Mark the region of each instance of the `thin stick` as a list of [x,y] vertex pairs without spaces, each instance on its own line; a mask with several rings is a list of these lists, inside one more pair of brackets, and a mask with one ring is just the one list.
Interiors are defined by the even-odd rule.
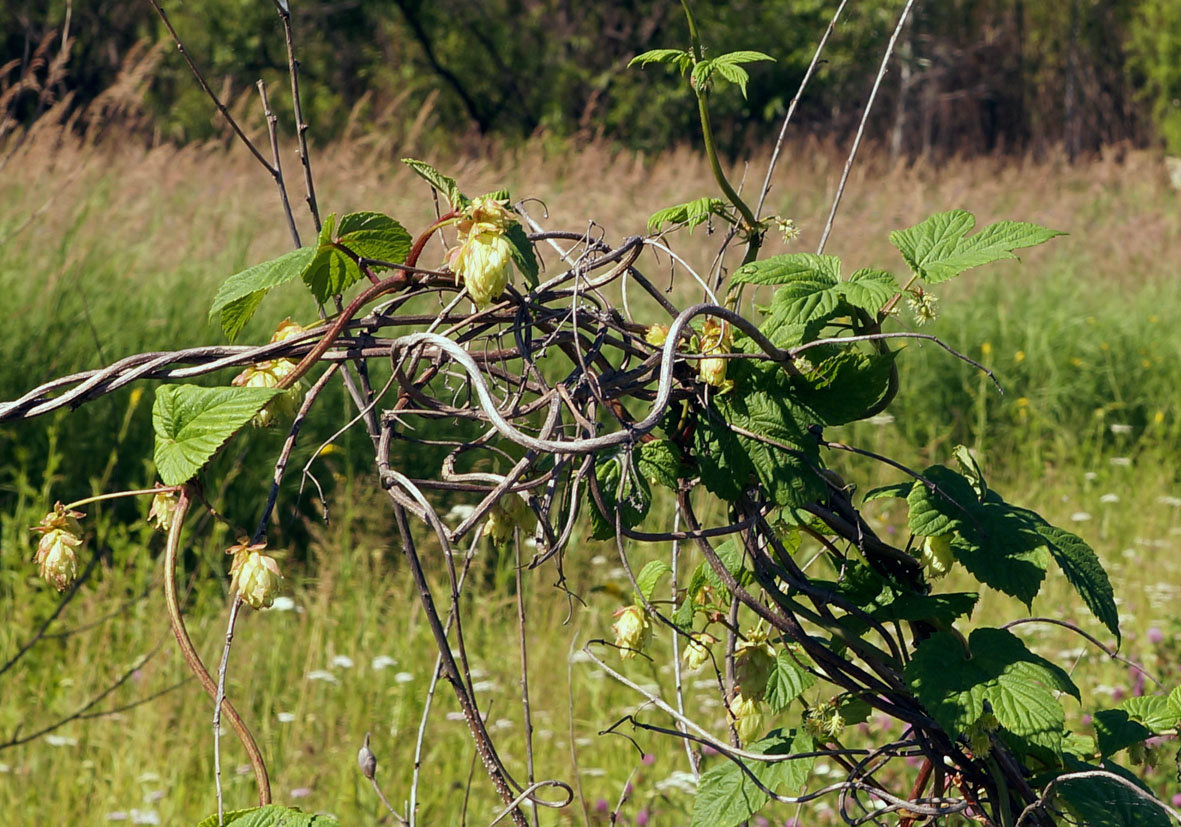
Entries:
[[221,705],[226,696],[225,687],[230,649],[232,644],[236,622],[243,601],[240,593],[236,593],[230,609],[222,656],[218,671],[217,695],[213,717],[215,781],[218,811],[218,825],[224,824],[224,814],[223,793],[221,780],[220,739]]
[[263,104],[264,114],[268,127],[269,138],[272,152],[273,176],[277,186],[293,243],[297,249],[302,246],[301,240],[290,203],[282,172],[277,132],[277,117],[271,109],[265,83],[261,78],[256,83]]
[[871,111],[880,85],[886,73],[889,60],[894,50],[896,42],[914,4],[915,0],[908,0],[901,14],[891,37],[870,94],[850,153],[846,161],[840,182],[816,254],[822,254],[830,234],[838,208]]
[[837,21],[849,0],[841,0],[820,41],[796,93],[790,103],[778,136],[767,170],[761,193],[756,207],[755,214],[756,220],[760,215],[771,186],[771,179],[784,143],[789,125],[799,102],[819,60],[821,54],[829,38],[833,32]]
[[256,145],[243,131],[222,101],[209,85],[204,76],[191,57],[167,15],[158,0],[147,0],[168,30],[174,43],[201,87],[238,137],[243,142],[258,161],[273,177],[279,173],[266,159]]
[[[513,536],[515,571],[515,580],[517,595],[517,612],[520,658],[520,678],[523,719],[522,725],[525,742],[526,771],[528,784],[533,785],[535,781],[533,746],[533,729],[529,691],[528,675],[526,611],[520,543],[520,529],[515,527]],[[531,816],[534,827],[538,827],[539,821],[538,807],[534,806],[531,810]]]
[[294,51],[290,9],[287,0],[275,0],[275,5],[283,25],[288,57],[289,74],[291,83],[293,108],[297,124],[297,133],[300,159],[303,166],[306,191],[306,202],[312,217],[316,231],[319,232],[322,226],[317,204],[306,135],[309,126],[303,117],[301,98],[299,90],[299,64]]

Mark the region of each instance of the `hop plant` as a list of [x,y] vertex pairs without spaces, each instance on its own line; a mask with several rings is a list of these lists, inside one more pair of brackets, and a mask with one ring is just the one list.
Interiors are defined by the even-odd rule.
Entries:
[[690,671],[695,671],[705,665],[710,659],[710,648],[718,639],[707,633],[702,633],[695,639],[689,639],[682,654],[682,662],[685,668]]
[[619,649],[621,658],[626,660],[635,657],[650,644],[653,634],[652,625],[643,606],[633,604],[617,610],[614,615],[616,620],[612,627],[616,637],[615,644]]
[[[701,355],[710,356],[729,353],[732,343],[732,332],[730,327],[710,318],[704,323],[700,346]],[[723,358],[703,358],[698,361],[698,373],[702,381],[723,391],[729,390],[733,383],[726,380],[727,360]]]
[[729,709],[734,721],[735,730],[743,743],[749,743],[758,739],[762,734],[765,728],[765,718],[761,702],[757,699],[746,696],[740,691],[734,695],[729,704]]
[[922,325],[935,320],[938,314],[937,308],[938,298],[925,291],[920,287],[908,294],[907,303],[915,317],[915,324]]
[[766,633],[761,631],[748,632],[747,639],[736,647],[734,664],[735,668],[735,677],[745,696],[760,701],[765,693],[768,680],[774,668],[776,655],[773,647],[768,643]]
[[30,529],[41,534],[34,560],[38,564],[40,576],[60,592],[67,590],[77,579],[79,566],[75,549],[82,544],[82,530],[78,519],[85,515],[81,512],[68,510],[58,501],[53,510],[42,519],[39,525]]
[[457,277],[462,279],[475,306],[481,310],[489,306],[501,296],[509,282],[512,266],[512,247],[502,231],[494,229],[479,229],[489,224],[475,224],[461,245],[451,251],[448,258],[448,264]]
[[489,538],[496,546],[503,546],[511,540],[515,529],[520,529],[524,533],[530,533],[536,525],[536,517],[523,497],[515,493],[507,493],[494,504],[482,530],[482,535]]
[[919,559],[928,578],[933,580],[945,576],[955,562],[954,553],[951,546],[952,534],[945,534],[925,537],[920,548]]
[[177,506],[177,497],[175,489],[161,489],[153,496],[147,520],[159,530],[168,532]]
[[654,324],[647,329],[645,333],[645,341],[649,344],[655,347],[663,347],[667,339],[669,332],[668,325]]
[[230,588],[240,594],[245,602],[256,609],[272,606],[278,594],[282,578],[276,559],[257,550],[258,546],[250,546],[236,553],[231,568],[232,580]]

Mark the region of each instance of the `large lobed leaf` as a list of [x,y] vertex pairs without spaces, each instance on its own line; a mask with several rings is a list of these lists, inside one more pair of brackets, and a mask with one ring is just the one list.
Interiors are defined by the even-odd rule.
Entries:
[[267,388],[209,387],[181,385],[162,387],[157,391],[153,411],[155,438],[154,460],[161,479],[167,485],[181,485],[196,475],[226,441],[276,395],[285,391]]
[[[232,811],[224,813],[223,824],[238,827],[337,827],[338,821],[330,815],[305,813],[298,808],[291,808],[278,805],[265,805],[267,806]],[[200,821],[198,827],[216,827],[220,823],[216,813]]]
[[[335,216],[330,214],[322,225],[315,256],[300,275],[318,302],[327,302],[332,296],[340,294],[362,278],[362,272],[352,256],[345,252],[344,247],[357,257],[398,264],[404,261],[411,247],[411,236],[398,222],[387,216],[374,212],[360,212],[343,216],[338,226],[334,226]],[[371,264],[371,271],[376,272],[386,268]]]
[[1062,747],[1065,718],[1064,711],[1054,692],[1064,692],[1078,699],[1079,691],[1065,672],[1054,664],[1029,651],[1016,636],[1006,630],[982,628],[973,631],[967,643],[951,632],[938,632],[918,644],[912,659],[904,671],[905,680],[925,708],[953,737],[964,733],[984,714],[986,700],[997,719],[1006,730],[1034,744],[1056,751]]
[[[768,800],[768,796],[751,780],[737,763],[728,760],[703,773],[700,780],[690,823],[691,827],[733,827],[758,812]],[[784,791],[795,793],[802,788],[812,768],[814,757],[784,760],[774,763],[748,761],[745,765],[765,787],[777,793]],[[813,739],[802,730],[775,730],[764,739],[748,746],[749,751],[770,755],[791,755],[811,752],[815,748]]]
[[974,267],[1000,260],[1017,258],[1012,251],[1041,244],[1063,233],[1027,222],[1003,221],[990,225],[974,235],[965,235],[975,227],[975,217],[964,209],[935,214],[916,226],[890,233],[890,240],[917,275],[930,284],[938,284]]

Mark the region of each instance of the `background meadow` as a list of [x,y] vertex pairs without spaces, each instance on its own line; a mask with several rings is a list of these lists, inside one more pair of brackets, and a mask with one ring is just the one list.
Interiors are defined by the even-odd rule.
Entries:
[[[900,360],[903,391],[888,415],[840,432],[843,441],[899,458],[913,467],[944,461],[961,441],[977,449],[994,488],[1084,536],[1104,559],[1120,599],[1125,653],[1172,687],[1181,661],[1181,478],[1181,305],[1175,298],[1181,250],[1181,210],[1158,154],[1120,148],[1073,165],[1052,154],[901,163],[871,148],[855,167],[829,249],[851,266],[902,267],[886,235],[940,210],[963,206],[983,224],[1005,217],[1033,221],[1070,233],[1016,261],[969,275],[938,293],[940,318],[926,329],[994,370],[1006,393],[936,347],[909,344]],[[141,383],[80,410],[0,428],[0,791],[9,823],[192,823],[213,810],[211,706],[174,651],[160,597],[162,541],[142,521],[148,503],[86,508],[96,564],[75,598],[55,617],[56,596],[36,577],[29,529],[55,500],[151,484],[151,383]],[[245,153],[213,143],[143,149],[116,141],[85,143],[46,129],[25,142],[0,173],[1,399],[11,399],[41,381],[139,352],[221,340],[205,317],[209,299],[224,277],[289,245],[273,186]],[[268,757],[277,800],[335,814],[345,823],[390,823],[353,761],[365,732],[371,731],[383,787],[397,807],[406,798],[434,649],[366,464],[372,450],[363,432],[350,432],[329,449],[317,450],[347,409],[343,397],[327,395],[302,437],[292,469],[310,461],[325,500],[290,473],[271,545],[286,549],[287,600],[239,624],[228,683]],[[565,560],[566,594],[551,564],[525,577],[537,775],[577,782],[578,798],[566,811],[540,810],[542,824],[607,824],[680,824],[691,806],[692,779],[684,752],[624,724],[615,735],[602,731],[628,714],[660,720],[580,652],[588,640],[610,637],[611,613],[629,598],[613,546],[576,542]],[[421,137],[368,135],[313,147],[323,212],[378,209],[419,230],[434,217],[429,192],[396,159],[407,153],[429,158],[473,193],[507,186],[546,227],[606,232],[611,239],[641,233],[651,211],[711,192],[708,167],[688,148],[651,155],[592,142],[575,149],[540,138],[509,146],[489,142],[439,157]],[[478,581],[461,607],[483,704],[507,765],[524,774],[513,566],[480,548],[469,575]],[[450,692],[438,692],[423,753],[419,795],[423,824],[487,823],[497,810]],[[804,234],[790,249],[814,249],[845,156],[820,140],[789,144],[769,202],[771,211],[793,218]],[[228,591],[223,550],[235,539],[226,528],[201,526],[184,563],[189,629],[208,661],[221,651]],[[1151,691],[1154,682],[1055,626],[1029,623],[1016,629],[1038,651],[1075,672],[1085,703]],[[210,499],[234,525],[252,525],[281,432],[243,432],[218,467]],[[285,315],[309,322],[312,310],[294,287],[269,299],[242,339],[261,342]],[[1071,620],[1104,638],[1066,584],[1049,584],[1033,614]],[[254,790],[237,743],[222,740],[228,805],[248,806]],[[722,730],[724,718],[712,676],[686,676],[686,704]],[[1140,772],[1166,799],[1180,792],[1171,746]],[[861,491],[900,478],[880,465],[830,458]],[[676,239],[677,253],[704,269],[719,240],[705,227]],[[622,670],[640,684],[672,693],[672,668],[631,661]],[[771,809],[767,818],[818,825],[836,818],[824,805]],[[981,622],[1025,610],[987,593],[976,612]],[[757,150],[732,179],[761,180],[768,152]],[[875,505],[882,531],[902,530],[906,515]],[[648,276],[667,280],[668,260],[645,259]],[[686,299],[698,288],[680,276],[670,288]],[[654,546],[633,550],[638,561],[669,552]],[[406,446],[405,463],[437,461]],[[119,687],[88,708],[96,694],[121,678]],[[880,734],[873,720],[851,739]],[[441,584],[443,563],[427,555]],[[72,715],[41,738],[23,740]]]

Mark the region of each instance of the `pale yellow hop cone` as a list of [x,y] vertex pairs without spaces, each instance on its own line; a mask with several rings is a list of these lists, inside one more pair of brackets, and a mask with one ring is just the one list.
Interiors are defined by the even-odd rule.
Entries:
[[279,592],[281,582],[283,578],[277,562],[273,557],[256,551],[248,551],[237,570],[231,585],[232,589],[240,594],[245,602],[256,609],[271,607]]
[[40,576],[60,592],[67,590],[77,579],[79,568],[76,550],[82,543],[82,529],[78,519],[84,516],[83,512],[69,511],[59,501],[50,513],[32,530],[41,534],[34,560],[39,567]]
[[629,659],[636,657],[651,642],[653,633],[652,626],[644,607],[634,604],[620,609],[615,612],[616,621],[611,627],[616,636],[615,644],[620,650],[620,658]]
[[739,737],[744,744],[748,744],[758,739],[764,733],[765,721],[762,705],[757,699],[747,697],[740,692],[734,695],[730,702],[729,709],[734,718],[734,724]]
[[462,278],[471,299],[478,309],[483,310],[501,297],[508,283],[512,265],[512,246],[501,231],[485,229],[486,224],[475,224],[459,247],[450,252],[449,265],[458,278]]
[[153,496],[147,520],[157,529],[161,531],[169,531],[177,506],[178,499],[175,491],[171,489],[162,489]]

